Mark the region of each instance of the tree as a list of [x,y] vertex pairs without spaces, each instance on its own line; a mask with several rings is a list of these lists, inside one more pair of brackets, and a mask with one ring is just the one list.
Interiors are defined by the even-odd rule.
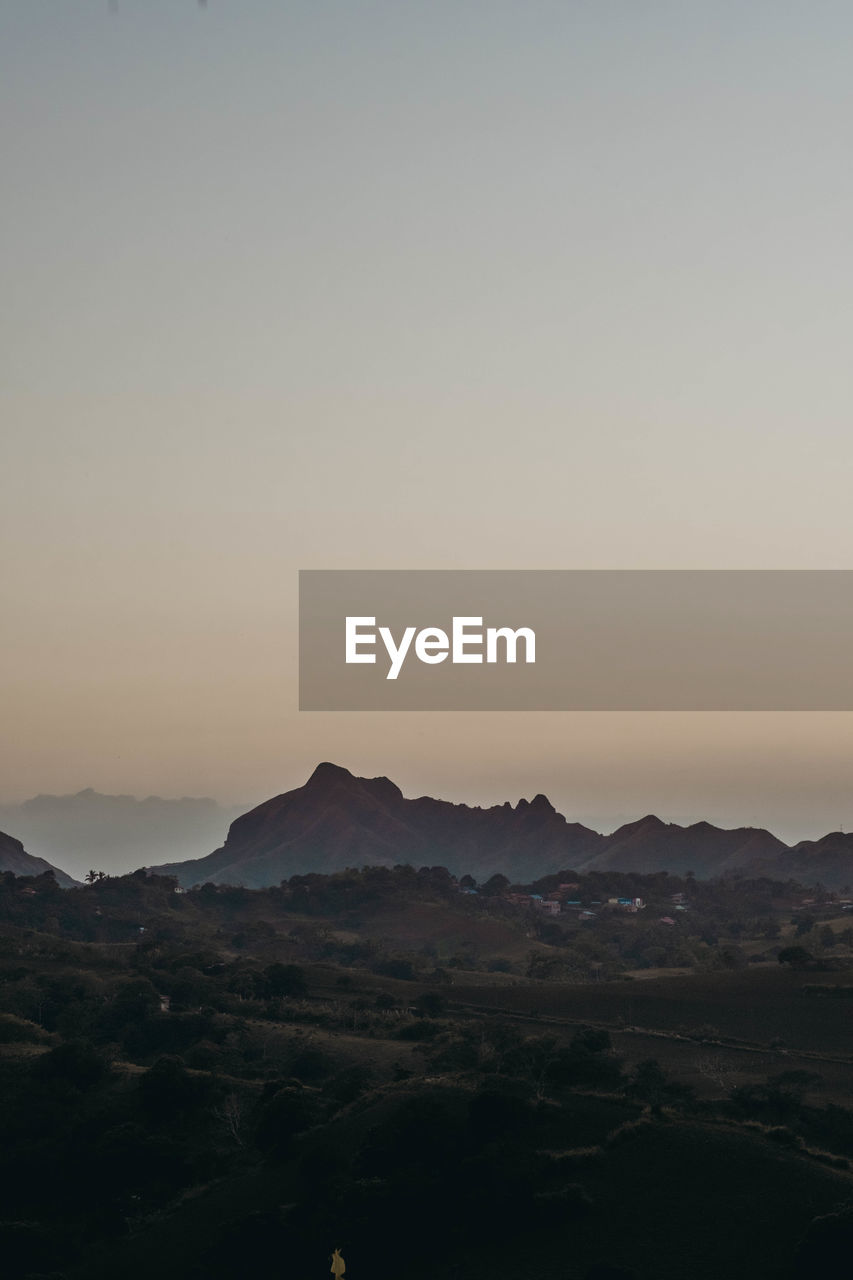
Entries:
[[824,1080],[819,1074],[800,1069],[775,1074],[767,1077],[767,1088],[768,1096],[773,1100],[789,1106],[801,1106],[807,1091],[821,1084]]
[[653,1115],[660,1115],[664,1104],[687,1100],[692,1093],[689,1087],[670,1080],[656,1059],[642,1061],[637,1065],[633,1078],[626,1088],[626,1094],[648,1104]]
[[140,1077],[137,1087],[143,1109],[153,1120],[168,1121],[178,1116],[184,1117],[203,1102],[210,1089],[209,1082],[190,1075],[178,1057],[164,1056],[157,1060],[151,1068]]
[[244,1105],[241,1096],[235,1092],[231,1092],[224,1097],[218,1105],[214,1107],[213,1113],[229,1137],[240,1147],[244,1145],[242,1133],[244,1118]]
[[441,992],[427,991],[420,995],[416,1001],[414,1006],[420,1017],[435,1018],[440,1017],[446,1011],[447,1003],[445,996]]
[[788,965],[794,969],[802,969],[812,962],[813,958],[811,954],[806,949],[801,946],[793,945],[782,949],[779,953],[778,958],[779,963]]
[[831,926],[827,924],[820,929],[819,938],[821,946],[825,949],[830,949],[835,946],[836,940],[835,933]]
[[308,993],[308,986],[304,971],[300,966],[292,964],[284,964],[276,962],[268,966],[264,971],[265,976],[268,982],[271,996],[276,998],[285,997],[302,998]]
[[91,1089],[100,1084],[110,1072],[110,1067],[104,1059],[88,1042],[72,1040],[58,1046],[37,1059],[34,1073],[49,1081],[73,1086],[82,1092]]

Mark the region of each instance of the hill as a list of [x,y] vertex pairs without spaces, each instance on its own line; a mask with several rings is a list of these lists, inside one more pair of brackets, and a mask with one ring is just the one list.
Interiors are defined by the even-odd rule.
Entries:
[[28,854],[24,849],[22,842],[3,832],[0,832],[0,872],[11,872],[17,876],[39,876],[49,871],[53,872],[57,882],[63,888],[71,888],[76,882],[64,872],[43,859]]
[[809,884],[820,882],[832,888],[846,888],[853,884],[853,833],[833,832],[816,841],[802,841],[786,852],[780,860],[779,870],[784,869],[785,874]]
[[[247,1274],[327,1275],[328,1254],[339,1245],[353,1277],[412,1280],[531,1280],[816,1280],[849,1272],[850,1220],[840,1211],[853,1195],[853,1122],[849,1043],[850,966],[798,971],[776,963],[644,981],[518,981],[481,969],[438,968],[410,928],[408,959],[382,947],[382,919],[399,934],[401,916],[444,921],[485,945],[517,945],[532,949],[522,909],[497,894],[464,895],[445,871],[378,868],[328,877],[298,875],[290,885],[259,891],[208,886],[176,895],[174,881],[140,872],[61,891],[50,878],[0,877],[0,1173],[6,1196],[0,1229],[4,1279],[240,1280]],[[737,923],[741,900],[759,928],[758,894],[770,908],[783,885],[727,881],[695,886],[695,904],[676,928],[685,930],[716,901],[719,920]],[[637,885],[650,900],[688,882],[654,875]],[[577,945],[587,953],[597,928],[574,922]],[[647,929],[635,915],[625,918],[625,930]],[[506,931],[487,942],[484,926]],[[602,940],[617,926],[601,920]]]
[[605,838],[602,850],[585,864],[584,870],[607,870],[634,871],[645,874],[666,870],[672,874],[684,875],[689,871],[702,878],[710,878],[739,868],[751,868],[758,863],[770,865],[789,850],[785,844],[766,830],[750,828],[720,829],[705,821],[686,826],[665,823],[651,814],[639,820],[623,826]]
[[408,800],[388,778],[360,779],[337,765],[322,763],[304,786],[269,800],[233,822],[224,845],[206,858],[151,868],[159,874],[174,875],[184,887],[206,881],[263,888],[303,872],[328,873],[360,865],[439,864],[456,873],[484,877],[500,872],[512,880],[528,880],[548,871],[585,862],[602,847],[605,838],[580,824],[567,822],[543,796],[483,809],[424,797]]
[[651,814],[606,836],[564,818],[544,795],[482,809],[426,797],[408,800],[389,778],[359,778],[340,766],[323,762],[303,786],[271,799],[233,821],[224,844],[205,858],[165,863],[151,870],[177,877],[183,887],[208,882],[258,888],[277,884],[295,874],[328,873],[359,866],[440,865],[458,875],[469,874],[483,881],[497,873],[524,884],[559,871],[694,874],[702,880],[735,873],[793,879],[839,889],[853,881],[853,837],[836,833],[816,842],[802,842],[791,849],[766,829],[748,827],[725,830],[702,821],[688,826],[665,823]]

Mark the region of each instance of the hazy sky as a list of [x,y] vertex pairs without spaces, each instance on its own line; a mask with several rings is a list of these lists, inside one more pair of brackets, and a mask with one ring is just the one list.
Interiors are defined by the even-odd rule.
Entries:
[[406,791],[484,803],[543,790],[566,812],[603,826],[644,813],[764,824],[792,837],[853,823],[853,715],[523,714],[297,714],[295,578],[298,567],[851,568],[850,296],[853,283],[853,8],[844,0],[584,0],[386,0],[118,0],[0,0],[0,133],[3,151],[0,335],[3,751],[0,802],[83,788],[250,803],[302,782],[320,758],[395,778]]

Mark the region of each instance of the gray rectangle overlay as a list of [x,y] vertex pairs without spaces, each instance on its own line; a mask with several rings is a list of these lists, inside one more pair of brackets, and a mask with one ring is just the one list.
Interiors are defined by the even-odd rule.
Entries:
[[[309,570],[300,572],[299,703],[301,710],[528,710],[664,710],[668,711],[853,710],[853,570],[495,570]],[[487,630],[533,631],[535,646],[518,637],[514,662],[509,662],[506,635],[493,636],[490,662]],[[375,662],[346,662],[347,618],[376,619],[349,626],[360,638],[349,654],[374,655]],[[453,618],[482,619],[462,624],[469,641],[453,652]],[[395,650],[400,658],[395,678],[389,678]],[[379,633],[384,627],[391,649]]]

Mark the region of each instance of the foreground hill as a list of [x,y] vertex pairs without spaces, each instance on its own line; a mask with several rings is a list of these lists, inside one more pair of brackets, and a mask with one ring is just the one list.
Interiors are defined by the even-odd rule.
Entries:
[[[378,925],[429,912],[486,945],[482,925],[510,928],[521,909],[495,894],[461,895],[446,871],[376,868],[259,891],[207,887],[177,895],[172,880],[136,873],[62,891],[48,878],[0,877],[0,1176],[5,1189],[0,1238],[4,1280],[227,1280],[284,1275],[300,1280],[328,1273],[329,1252],[338,1245],[355,1280],[696,1280],[823,1280],[848,1274],[853,1221],[843,1208],[853,1197],[849,968],[729,967],[639,982],[513,980],[506,972],[438,967],[412,935],[408,966],[382,946]],[[761,927],[781,885],[729,881],[695,885],[694,905],[675,929],[686,933],[701,914],[736,923],[741,903]],[[651,903],[687,881],[653,876],[636,885]],[[599,928],[574,922],[577,945],[587,955]],[[649,929],[637,915],[623,917],[624,941]],[[374,941],[353,946],[360,919]],[[607,941],[619,926],[615,915],[597,933]],[[524,953],[533,942],[523,925],[516,935]]]
[[62,887],[69,888],[76,883],[70,876],[45,860],[28,854],[20,841],[5,833],[0,831],[0,872],[11,872],[17,876],[38,876],[52,870],[58,884]]
[[468,873],[483,881],[497,872],[525,884],[559,870],[687,874],[706,879],[734,873],[796,879],[840,889],[853,881],[853,837],[836,833],[816,842],[803,842],[791,849],[767,830],[753,828],[721,829],[703,821],[689,826],[665,823],[651,814],[606,836],[566,820],[544,795],[483,809],[426,797],[408,800],[389,778],[361,779],[333,763],[320,764],[305,785],[267,801],[233,822],[224,845],[205,858],[173,862],[152,868],[155,872],[176,876],[184,887],[207,882],[259,888],[280,883],[294,874],[329,873],[360,865],[441,865],[458,875]]

